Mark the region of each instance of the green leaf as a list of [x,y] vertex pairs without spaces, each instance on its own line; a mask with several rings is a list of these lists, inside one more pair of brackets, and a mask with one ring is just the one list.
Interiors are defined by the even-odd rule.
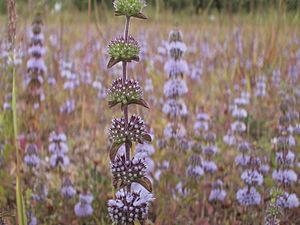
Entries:
[[141,99],[137,100],[132,100],[127,104],[135,104],[140,105],[144,107],[149,109],[149,106],[145,100]]
[[119,103],[116,101],[109,101],[108,103],[110,108],[111,108],[117,105]]
[[117,153],[119,149],[123,143],[113,143],[110,149],[110,160],[112,161],[114,160]]
[[148,19],[148,17],[147,17],[142,13],[141,12],[137,14],[132,16],[133,17],[141,19]]
[[147,142],[151,142],[152,140],[151,136],[148,134],[144,134],[143,137],[143,139],[147,141]]
[[109,69],[113,67],[115,65],[121,61],[113,58],[111,58],[108,63],[107,68]]
[[27,225],[27,220],[25,210],[24,200],[23,198],[21,186],[20,181],[20,179],[18,175],[16,178],[16,192],[17,208],[18,224],[21,225]]
[[152,184],[150,180],[146,177],[142,177],[144,178],[141,178],[137,180],[134,181],[138,183],[141,185],[147,190],[150,192],[152,192]]

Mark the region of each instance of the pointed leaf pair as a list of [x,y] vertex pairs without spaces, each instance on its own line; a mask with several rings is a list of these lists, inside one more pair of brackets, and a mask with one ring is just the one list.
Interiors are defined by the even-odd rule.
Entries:
[[[146,17],[143,13],[139,12],[138,14],[130,16],[131,17],[133,17],[141,19],[148,19],[148,17]],[[127,16],[122,13],[118,11],[115,11],[115,16],[124,16],[122,15]]]
[[138,99],[140,100],[134,100],[128,101],[128,102],[127,104],[123,104],[121,105],[121,109],[123,110],[125,106],[133,104],[141,105],[142,106],[149,109],[149,107],[146,101],[142,99]]
[[140,59],[139,56],[136,56],[131,59],[126,60],[118,59],[110,58],[109,63],[108,61],[107,69],[110,69],[111,68],[118,63],[123,61],[127,62],[131,62],[132,60],[138,62],[139,62]]
[[[125,104],[123,103],[122,102],[121,106],[122,111],[126,105],[127,106],[131,104],[135,104],[140,105],[144,107],[149,109],[149,107],[146,101],[142,99],[137,99],[139,100],[134,100],[128,101],[129,102]],[[110,108],[111,108],[117,105],[120,102],[114,101],[109,101],[108,103]]]

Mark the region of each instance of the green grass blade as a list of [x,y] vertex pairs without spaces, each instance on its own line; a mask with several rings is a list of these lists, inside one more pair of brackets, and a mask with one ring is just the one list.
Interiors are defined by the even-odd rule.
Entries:
[[12,85],[12,104],[13,122],[14,138],[14,142],[16,153],[17,163],[16,184],[16,195],[17,209],[17,213],[18,219],[17,217],[18,223],[20,225],[27,225],[26,213],[25,210],[25,205],[23,200],[21,183],[20,176],[20,168],[21,164],[20,155],[17,139],[18,137],[17,116],[17,106],[16,101],[17,103],[16,84],[16,71],[14,67],[12,69],[13,78]]

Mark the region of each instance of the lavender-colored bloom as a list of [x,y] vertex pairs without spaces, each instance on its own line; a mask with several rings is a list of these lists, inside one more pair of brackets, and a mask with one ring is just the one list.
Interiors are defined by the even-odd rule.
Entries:
[[247,116],[248,115],[246,110],[243,108],[241,108],[235,107],[232,112],[232,116],[237,119],[245,119]]
[[235,122],[231,124],[231,130],[236,132],[241,133],[246,131],[246,124],[243,122],[239,121],[235,121]]
[[202,166],[199,165],[195,166],[189,165],[187,169],[187,175],[191,177],[194,177],[199,178],[204,175],[204,171],[202,167]]
[[187,107],[183,100],[172,99],[168,99],[164,104],[163,108],[163,112],[168,116],[173,118],[174,117],[186,117],[188,113]]
[[187,197],[190,193],[190,190],[186,187],[185,186],[182,182],[180,182],[176,185],[175,190],[176,191],[173,195],[174,198],[177,199],[178,194],[179,196],[185,198],[183,197]]
[[257,170],[253,170],[247,169],[249,170],[246,170],[242,173],[241,178],[247,185],[262,185],[263,181],[263,177]]
[[28,225],[37,225],[38,223],[37,219],[33,212],[29,212],[28,214],[29,222],[28,220]]
[[259,97],[264,97],[266,94],[266,80],[264,76],[260,76],[257,81],[256,86],[256,96]]
[[149,193],[145,191],[141,192],[126,192],[123,188],[116,193],[116,199],[108,200],[108,210],[111,220],[117,224],[133,224],[134,221],[145,221],[147,217],[150,203],[154,200],[153,194]]
[[294,128],[293,129],[293,133],[296,135],[300,136],[300,124],[296,124]]
[[38,148],[37,147],[35,144],[30,144],[26,146],[24,160],[25,164],[30,167],[37,167],[40,163],[40,159],[37,153]]
[[281,73],[280,69],[275,69],[274,71],[273,69],[272,76],[272,84],[276,87],[278,88],[280,86],[281,78]]
[[168,123],[164,130],[164,137],[169,140],[172,139],[179,139],[184,138],[186,134],[186,130],[182,124],[178,124],[176,125],[172,123]]
[[136,147],[136,151],[137,153],[144,152],[148,154],[146,155],[150,155],[149,156],[154,154],[155,152],[155,150],[154,146],[148,143],[143,143],[145,144],[137,144]]
[[187,50],[187,46],[181,41],[171,41],[167,46],[169,52],[175,49],[177,49],[183,53]]
[[292,170],[290,169],[276,169],[278,170],[274,170],[272,174],[272,178],[276,181],[280,183],[289,185],[296,182],[298,178],[297,174]]
[[164,68],[165,72],[171,77],[177,77],[184,74],[188,74],[189,72],[189,70],[187,62],[184,60],[183,59],[179,60],[170,59],[165,65]]
[[76,104],[74,99],[67,99],[60,108],[60,112],[63,113],[69,114],[75,111],[76,105]]
[[245,187],[241,189],[237,192],[236,197],[238,201],[241,205],[248,206],[259,205],[261,201],[261,196],[254,187],[250,187],[250,188],[246,186],[247,187]]
[[187,93],[188,92],[188,88],[186,83],[185,80],[184,80],[177,78],[175,79],[171,79],[166,82],[164,86],[164,95],[169,98],[172,97],[181,96]]
[[50,165],[53,167],[61,166],[65,167],[65,166],[69,165],[70,161],[69,158],[66,154],[68,151],[67,138],[65,134],[61,132],[61,133],[52,132],[49,137],[49,145],[48,149],[51,154],[50,161]]
[[212,161],[206,160],[205,159],[202,163],[204,171],[207,173],[215,173],[217,170],[218,169],[216,163]]
[[79,202],[75,205],[74,210],[75,213],[77,217],[83,218],[84,217],[88,217],[92,215],[93,213],[93,209],[91,205],[94,198],[93,195],[89,194],[80,194],[80,198]]
[[68,199],[73,197],[76,193],[76,191],[73,186],[71,180],[67,178],[68,179],[65,179],[61,187],[61,188],[60,192],[63,197],[68,198]]
[[229,146],[232,146],[236,144],[236,138],[230,130],[223,138],[223,142]]
[[55,153],[59,152],[63,153],[67,153],[68,151],[67,137],[66,137],[65,133],[61,132],[60,133],[54,132],[52,132],[49,137],[49,145],[48,149],[50,153]]
[[235,159],[235,161],[236,165],[241,166],[247,166],[249,164],[250,160],[250,156],[241,154],[242,155],[238,155]]
[[295,156],[295,155],[292,151],[288,151],[287,153],[280,152],[276,152],[276,161],[278,164],[282,164],[286,165],[291,166],[294,164]]
[[209,145],[208,146],[204,146],[203,145],[202,150],[205,155],[215,155],[218,151],[218,147],[213,145]]
[[154,88],[153,86],[153,82],[151,78],[147,78],[149,79],[146,79],[145,84],[145,92],[149,93],[153,92]]
[[54,167],[60,166],[65,167],[69,165],[70,161],[69,157],[62,153],[55,153],[51,155],[50,160],[50,164],[53,168]]
[[277,205],[284,208],[295,208],[299,207],[300,203],[299,204],[299,200],[296,194],[290,194],[286,192],[285,191],[284,195],[279,197],[276,202]]
[[227,194],[225,190],[219,189],[212,189],[209,196],[209,201],[213,202],[216,201],[224,201],[225,197],[226,199]]
[[38,183],[36,184],[35,185],[33,191],[32,198],[34,201],[41,202],[45,200],[48,195],[49,189],[48,191],[48,187],[44,184],[42,183]]

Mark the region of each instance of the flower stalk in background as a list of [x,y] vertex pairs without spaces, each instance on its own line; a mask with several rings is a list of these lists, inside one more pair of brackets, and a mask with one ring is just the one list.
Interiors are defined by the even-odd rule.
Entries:
[[181,97],[188,93],[188,89],[187,84],[183,78],[184,74],[188,72],[188,67],[186,61],[182,59],[183,55],[187,49],[186,45],[182,42],[182,33],[178,30],[170,31],[168,47],[169,58],[164,67],[169,79],[165,82],[163,91],[166,98],[166,100],[163,106],[163,111],[169,119],[169,122],[166,126],[164,132],[165,139],[169,140],[174,140],[179,143],[185,138],[186,132],[184,125],[179,120],[187,118],[188,112],[187,106],[184,101]]

